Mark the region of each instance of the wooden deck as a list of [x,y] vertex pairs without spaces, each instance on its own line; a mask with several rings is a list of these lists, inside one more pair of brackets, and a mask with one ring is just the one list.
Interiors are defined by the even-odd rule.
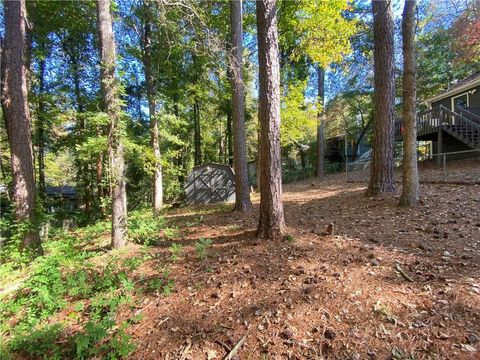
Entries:
[[[448,133],[472,149],[480,149],[480,116],[469,109],[460,108],[455,112],[442,106],[422,112],[417,115],[417,138],[421,138],[429,135],[434,137],[437,133],[438,141],[441,142],[442,132]],[[403,121],[400,120],[395,123],[395,140],[399,141],[403,139]]]

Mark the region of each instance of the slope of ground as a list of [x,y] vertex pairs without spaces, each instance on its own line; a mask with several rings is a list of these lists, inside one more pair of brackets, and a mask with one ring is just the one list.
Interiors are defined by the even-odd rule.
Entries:
[[[181,258],[169,266],[170,275],[175,281],[175,294],[165,298],[156,293],[146,297],[137,305],[144,318],[130,329],[137,347],[131,359],[221,359],[245,336],[246,340],[236,356],[240,359],[314,358],[339,359],[436,359],[479,359],[480,307],[480,199],[478,186],[427,185],[422,187],[424,196],[422,204],[412,211],[397,207],[397,194],[378,199],[366,198],[363,187],[323,184],[308,181],[287,186],[284,195],[286,219],[290,235],[283,243],[255,240],[256,212],[245,215],[236,214],[223,207],[211,214],[198,217],[207,208],[183,209],[169,213],[169,217],[180,229],[179,236],[172,241],[185,246]],[[146,265],[155,277],[155,264],[168,264],[170,241],[154,248],[156,261]],[[200,260],[193,245],[200,237],[213,240],[206,259]],[[325,230],[333,221],[335,234],[325,236]]]
[[53,359],[87,358],[174,359],[223,359],[234,349],[239,349],[232,358],[243,359],[480,359],[480,186],[422,185],[423,202],[413,210],[397,207],[398,194],[368,199],[362,184],[343,185],[340,178],[327,182],[306,181],[284,186],[285,212],[289,235],[281,242],[260,241],[255,238],[259,198],[254,198],[255,210],[243,215],[232,212],[232,205],[196,207],[166,210],[163,217],[154,220],[148,212],[130,215],[130,238],[145,245],[131,244],[122,251],[108,251],[109,223],[103,222],[59,236],[45,245],[49,255],[17,273],[2,278],[0,324],[0,357],[20,359],[44,358]]

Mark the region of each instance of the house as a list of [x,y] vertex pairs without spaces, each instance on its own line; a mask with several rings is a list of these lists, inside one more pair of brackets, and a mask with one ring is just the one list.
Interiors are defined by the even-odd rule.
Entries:
[[426,100],[425,103],[429,109],[436,108],[442,106],[452,111],[460,111],[464,108],[472,110],[478,115],[480,115],[480,73],[477,73],[461,81],[458,81],[449,87],[446,91]]
[[49,207],[49,211],[53,213],[60,211],[74,211],[77,207],[77,195],[76,188],[72,186],[66,185],[61,186],[47,186],[45,192],[48,199]]
[[326,159],[333,163],[345,163],[345,154],[347,154],[348,160],[349,162],[358,160],[360,158],[367,156],[371,153],[371,149],[372,147],[368,140],[367,136],[363,136],[360,141],[356,146],[352,146],[352,144],[350,141],[345,145],[345,135],[340,135],[335,137],[329,138],[325,140],[325,149]]
[[[422,141],[432,141],[433,154],[438,154],[450,152],[458,152],[476,149],[480,149],[480,73],[477,73],[451,86],[445,91],[425,101],[429,109],[417,114],[417,140]],[[403,122],[400,120],[395,123],[395,140],[401,141],[403,137]]]

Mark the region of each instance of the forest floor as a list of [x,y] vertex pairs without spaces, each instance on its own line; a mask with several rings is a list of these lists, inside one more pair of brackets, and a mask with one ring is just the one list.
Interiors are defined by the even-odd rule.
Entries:
[[[171,279],[175,279],[175,294],[166,298],[154,293],[144,298],[137,306],[144,318],[129,329],[137,348],[131,359],[223,359],[242,338],[246,339],[235,357],[239,359],[411,359],[480,359],[480,186],[422,185],[423,202],[413,210],[397,207],[398,193],[379,198],[366,198],[364,186],[306,181],[285,186],[284,192],[285,214],[289,235],[283,243],[256,240],[257,210],[242,216],[227,207],[192,207],[170,211],[167,217],[178,226],[179,234],[171,241],[183,245],[182,257],[169,267]],[[145,263],[141,270],[156,277],[155,262],[168,263],[170,241],[153,248],[155,260]],[[200,238],[207,238],[213,241],[204,260],[199,259],[194,244]],[[334,235],[324,235],[329,223],[334,223]]]
[[[289,235],[280,243],[255,239],[259,198],[254,196],[254,210],[246,214],[232,212],[232,205],[193,207],[166,210],[162,221],[167,225],[154,245],[131,244],[120,252],[108,251],[108,223],[91,230],[89,238],[83,232],[82,248],[88,256],[64,262],[62,273],[48,289],[64,299],[62,307],[51,304],[41,297],[41,306],[30,288],[40,287],[45,294],[44,274],[59,267],[57,262],[42,260],[46,265],[38,271],[37,280],[29,283],[11,300],[12,304],[4,313],[5,333],[14,334],[21,313],[39,314],[49,326],[62,325],[53,336],[51,331],[28,333],[32,327],[25,322],[28,335],[18,335],[6,345],[17,358],[72,358],[114,358],[129,354],[128,359],[224,359],[238,345],[239,350],[231,359],[480,359],[480,185],[422,185],[422,203],[412,210],[398,207],[398,193],[376,198],[366,198],[364,184],[342,184],[342,179],[333,177],[331,181],[321,182],[310,180],[284,186],[284,206]],[[76,250],[71,252],[78,256],[79,232],[72,235]],[[131,219],[131,227],[146,227],[149,223]],[[118,334],[107,348],[105,337]],[[106,322],[106,313],[114,315],[114,323]],[[330,223],[334,224],[334,234],[326,234]],[[51,308],[54,315],[43,316],[46,307]],[[107,357],[108,352],[116,350],[116,355]],[[71,351],[63,348],[72,343]]]

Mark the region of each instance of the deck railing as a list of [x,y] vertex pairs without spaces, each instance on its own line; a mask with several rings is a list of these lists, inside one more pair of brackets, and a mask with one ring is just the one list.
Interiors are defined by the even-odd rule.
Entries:
[[454,135],[463,137],[464,141],[474,147],[479,144],[480,134],[480,125],[453,111],[442,106],[440,106],[440,110],[443,114],[442,119],[442,127],[447,131],[454,134]]
[[455,106],[455,111],[464,117],[480,125],[480,107],[476,108],[477,107],[471,107]]
[[[424,111],[417,114],[417,136],[427,135],[438,131],[440,127],[444,130],[455,136],[471,146],[475,147],[480,145],[480,117],[473,113],[468,117],[467,110],[470,114],[470,110],[462,108],[458,110],[463,110],[463,113],[459,112],[455,112],[443,106]],[[395,124],[395,137],[399,137],[403,136],[403,124],[402,120],[397,120]]]
[[[424,111],[417,113],[417,136],[424,135],[437,131],[441,123],[441,118],[442,114],[440,108],[435,108]],[[403,136],[403,121],[400,119],[395,122],[395,137],[399,137]]]

